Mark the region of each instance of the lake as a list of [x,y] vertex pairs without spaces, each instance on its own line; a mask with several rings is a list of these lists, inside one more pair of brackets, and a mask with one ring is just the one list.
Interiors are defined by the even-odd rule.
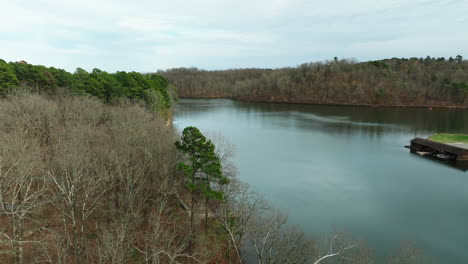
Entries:
[[365,241],[380,257],[396,250],[405,241],[410,241],[422,249],[425,255],[438,259],[437,263],[468,263],[468,173],[443,163],[412,154],[405,147],[414,136],[426,137],[436,132],[468,133],[468,110],[444,109],[329,106],[242,102],[223,99],[181,99],[175,110],[174,124],[181,129],[189,125],[198,127],[205,134],[221,134],[236,146],[234,161],[239,171],[239,178],[265,197],[274,206],[288,214],[289,223],[300,226],[308,235],[315,237],[330,235],[336,230],[345,231],[348,236]]

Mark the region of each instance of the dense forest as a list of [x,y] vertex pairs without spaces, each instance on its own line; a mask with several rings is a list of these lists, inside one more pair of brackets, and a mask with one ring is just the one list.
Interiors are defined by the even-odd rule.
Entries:
[[179,68],[158,72],[176,86],[180,97],[222,97],[252,101],[323,104],[394,106],[432,106],[455,107],[468,107],[468,62],[459,55],[454,58],[395,58],[376,61],[358,62],[351,60],[336,58],[330,61],[306,63],[293,68],[269,69],[238,69],[219,71],[207,71],[194,68]]
[[112,74],[98,69],[93,69],[90,73],[81,68],[77,68],[74,73],[70,73],[64,70],[40,65],[32,65],[23,61],[6,63],[5,61],[0,59],[0,95],[4,95],[13,90],[20,89],[29,89],[37,92],[54,93],[58,88],[68,90],[77,94],[94,96],[107,103],[113,103],[123,99],[127,99],[141,102],[151,109],[158,112],[168,114],[172,103],[172,92],[171,87],[164,77],[154,74],[143,74],[135,72],[128,72],[120,71]]
[[[168,90],[169,84],[158,75],[118,72],[112,75],[95,69],[91,74],[79,69],[73,74],[58,69],[19,63],[6,63],[2,61],[0,65],[0,85],[2,93],[0,103],[0,263],[110,263],[114,264],[133,263],[138,264],[181,263],[255,263],[262,264],[285,263],[376,263],[382,261],[389,263],[417,263],[422,260],[418,250],[406,243],[386,260],[375,257],[370,249],[341,233],[337,233],[325,240],[311,239],[298,229],[287,224],[287,217],[276,210],[236,178],[236,170],[230,160],[233,154],[232,145],[220,136],[209,138],[195,127],[187,127],[180,133],[167,123],[167,112],[171,110],[172,95]],[[151,94],[159,100],[148,100],[147,93]]]

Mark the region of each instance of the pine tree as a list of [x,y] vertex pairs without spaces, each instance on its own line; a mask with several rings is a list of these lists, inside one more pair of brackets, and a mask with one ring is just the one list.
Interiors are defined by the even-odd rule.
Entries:
[[183,130],[181,140],[176,142],[176,147],[185,154],[187,155],[188,161],[179,163],[179,168],[183,171],[187,178],[187,187],[192,191],[191,220],[191,225],[193,225],[194,204],[195,200],[194,199],[196,193],[202,194],[205,198],[205,225],[207,225],[208,213],[208,199],[223,200],[224,198],[223,192],[218,190],[213,189],[213,185],[223,185],[228,183],[230,181],[222,174],[222,167],[219,156],[215,152],[215,145],[201,133],[199,129],[190,125]]

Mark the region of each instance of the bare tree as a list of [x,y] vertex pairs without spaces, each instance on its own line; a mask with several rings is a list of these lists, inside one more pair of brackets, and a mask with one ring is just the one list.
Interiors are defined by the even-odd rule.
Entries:
[[293,68],[267,69],[241,69],[217,71],[207,71],[194,68],[171,69],[160,73],[176,86],[181,97],[215,97],[234,98],[240,100],[307,103],[316,104],[326,103],[331,104],[388,105],[451,106],[467,106],[468,97],[465,91],[468,87],[468,76],[465,69],[468,62],[459,58],[446,61],[442,58],[437,59],[395,58],[376,61],[358,62],[354,59],[345,59],[306,63]]
[[69,248],[67,244],[67,239],[63,237],[62,233],[58,231],[53,231],[49,230],[48,234],[44,237],[40,246],[41,258],[41,262],[53,264],[66,264],[70,263],[70,259]]
[[133,222],[129,219],[121,219],[123,220],[116,223],[111,223],[111,226],[100,227],[98,234],[98,240],[96,254],[93,258],[98,263],[106,263],[119,264],[128,263],[130,260],[130,256],[133,248],[134,238],[132,234],[134,230],[134,226],[132,226]]
[[330,239],[329,246],[326,252],[324,253],[313,262],[313,264],[317,264],[321,263],[325,260],[327,259],[336,257],[341,258],[347,260],[352,260],[352,258],[345,256],[345,253],[347,253],[347,251],[352,249],[356,247],[358,243],[352,243],[347,240],[344,236],[338,233],[337,233]]
[[162,263],[177,264],[185,263],[193,261],[200,262],[198,258],[201,255],[197,253],[191,253],[192,233],[190,229],[184,229],[179,226],[176,226],[174,222],[164,221],[160,215],[154,214],[149,220],[150,225],[148,227],[149,232],[145,236],[145,247],[136,249],[144,256],[145,263],[152,264],[158,264]]
[[167,263],[174,264],[185,263],[194,261],[198,263],[200,254],[192,252],[192,248],[193,236],[192,229],[188,228],[189,224],[185,214],[180,215],[171,208],[171,203],[178,200],[177,197],[178,186],[173,184],[171,180],[167,178],[165,179],[160,179],[158,187],[154,189],[158,194],[149,199],[152,209],[145,222],[147,223],[145,230],[148,230],[143,234],[144,242],[144,246],[142,247],[135,245],[135,249],[143,256],[145,263],[152,264]]
[[298,263],[311,264],[317,264],[322,263],[326,260],[333,258],[337,258],[348,261],[352,261],[352,255],[348,256],[349,251],[357,246],[357,243],[352,243],[343,236],[339,234],[335,234],[330,240],[328,248],[324,253],[320,253],[321,251],[315,241],[307,238],[303,232],[296,228],[287,226],[286,223],[286,217],[280,214],[274,212],[263,216],[258,216],[251,227],[248,234],[248,239],[254,251],[258,264],[274,264],[287,263],[294,264]]
[[[53,205],[61,212],[64,233],[67,234],[67,243],[72,250],[76,262],[79,262],[82,256],[82,248],[81,240],[85,232],[87,225],[87,221],[104,203],[104,197],[110,189],[114,186],[109,177],[106,176],[106,171],[102,170],[97,176],[94,172],[87,171],[87,166],[75,159],[73,164],[69,164],[69,168],[62,171],[49,171],[48,173],[51,183],[50,187],[51,191],[54,195]],[[99,164],[93,164],[91,160],[89,166],[99,167]]]
[[3,137],[0,149],[0,214],[5,215],[8,219],[8,225],[3,227],[0,233],[0,243],[4,245],[8,245],[9,250],[3,253],[14,253],[15,257],[15,261],[21,264],[24,263],[24,248],[26,244],[36,243],[36,240],[29,238],[35,231],[42,230],[42,223],[38,222],[34,216],[39,213],[41,207],[45,204],[41,197],[45,194],[45,184],[43,179],[37,177],[37,172],[40,168],[37,161],[38,156],[31,153],[32,152],[31,145],[26,142],[22,135],[13,135],[10,137]]
[[222,165],[222,169],[223,175],[229,178],[229,179],[233,179],[237,176],[238,172],[236,167],[232,160],[235,154],[235,145],[226,138],[226,137],[219,133],[208,133],[208,136],[213,143],[216,147],[215,152],[218,156]]
[[237,263],[243,262],[242,258],[241,249],[246,241],[247,237],[248,231],[258,213],[265,212],[270,208],[262,197],[251,191],[247,185],[238,181],[233,179],[229,185],[223,190],[226,198],[224,203],[220,204],[219,212],[216,216],[216,220],[227,234],[228,246],[228,250],[233,246],[235,253],[235,259],[237,259]]

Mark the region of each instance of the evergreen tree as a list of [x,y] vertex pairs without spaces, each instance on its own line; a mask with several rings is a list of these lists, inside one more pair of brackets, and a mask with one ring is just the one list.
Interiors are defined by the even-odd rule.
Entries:
[[19,83],[17,78],[12,68],[4,61],[0,59],[0,94],[3,94],[9,91]]
[[213,189],[212,185],[216,184],[221,185],[227,184],[229,182],[222,172],[222,168],[219,156],[215,152],[215,145],[201,133],[199,129],[190,125],[183,130],[181,140],[176,142],[176,147],[185,154],[186,154],[188,158],[187,162],[181,162],[178,167],[183,171],[187,178],[187,187],[192,191],[191,218],[191,224],[193,225],[194,204],[195,202],[194,198],[196,193],[201,193],[205,198],[205,224],[207,224],[207,204],[209,199],[224,200],[223,193],[220,191]]

